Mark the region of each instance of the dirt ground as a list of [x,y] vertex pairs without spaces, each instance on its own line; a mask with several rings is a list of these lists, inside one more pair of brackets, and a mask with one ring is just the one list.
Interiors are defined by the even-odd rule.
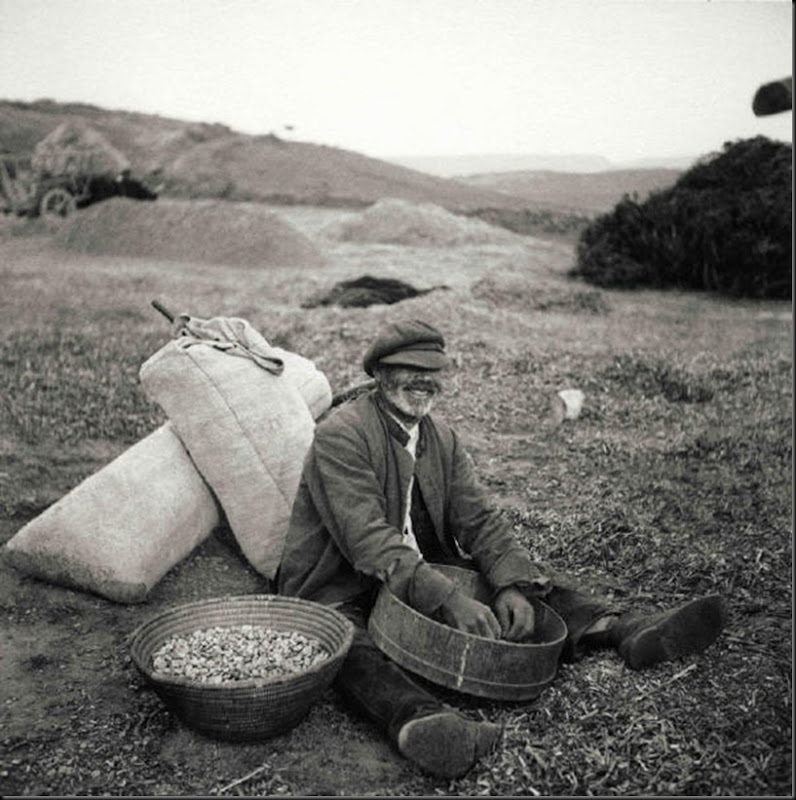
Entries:
[[[407,302],[406,313],[437,316],[462,343],[456,359],[478,373],[452,388],[464,393],[506,378],[489,354],[501,352],[521,381],[547,368],[546,393],[520,409],[505,404],[465,406],[445,400],[450,419],[464,428],[482,474],[505,509],[547,521],[569,500],[576,504],[579,490],[606,476],[605,455],[635,446],[641,436],[650,458],[683,440],[698,412],[683,404],[676,417],[652,417],[648,430],[635,430],[630,403],[607,424],[606,397],[586,415],[584,426],[559,435],[550,414],[550,391],[573,377],[568,358],[604,358],[619,350],[662,348],[691,355],[696,366],[706,351],[715,360],[749,348],[781,353],[790,328],[790,307],[785,304],[731,304],[674,293],[657,298],[651,293],[609,295],[610,314],[594,308],[595,294],[569,284],[561,273],[572,253],[565,245],[540,241],[521,264],[534,266],[535,294],[529,296],[517,249],[484,248],[476,254],[428,253],[393,246],[330,244],[331,266],[294,282],[288,274],[255,278],[257,292],[272,289],[267,310],[253,305],[251,273],[231,271],[221,280],[208,268],[165,268],[163,264],[102,259],[65,259],[56,272],[65,296],[45,287],[53,254],[47,244],[14,240],[0,243],[11,267],[3,275],[15,292],[6,302],[2,332],[33,329],[61,316],[71,325],[81,321],[81,304],[97,310],[118,287],[117,318],[159,296],[170,305],[183,302],[198,313],[215,305],[216,313],[236,313],[290,332],[293,344],[326,371],[335,390],[364,378],[356,361],[329,356],[329,344],[336,341],[346,353],[356,353],[386,311],[318,309],[306,324],[295,320],[299,301],[336,281],[369,272],[399,278],[421,286],[445,281],[452,292]],[[0,794],[9,795],[427,795],[451,793],[500,793],[489,769],[498,770],[507,782],[512,774],[497,757],[469,783],[450,784],[423,776],[388,745],[371,724],[351,715],[331,688],[296,729],[264,742],[235,744],[204,738],[172,716],[138,675],[129,657],[129,636],[135,627],[168,606],[211,596],[269,591],[271,587],[247,565],[228,530],[221,528],[156,584],[145,604],[121,605],[84,592],[37,581],[0,562],[0,643],[3,677],[0,687]],[[15,504],[0,520],[0,544],[75,485],[127,448],[131,442],[89,434],[69,445],[46,439],[31,443],[10,435],[0,439],[0,479]],[[527,757],[534,773],[537,736],[515,733],[523,719],[544,720],[545,704],[512,707],[444,695],[470,715],[512,720],[513,749],[526,754],[511,763],[518,774]],[[589,661],[583,672],[638,698],[682,679],[684,664],[651,678],[628,676],[617,660]],[[292,209],[293,224],[314,236],[336,212]],[[705,655],[696,680],[705,687],[722,654],[737,664],[743,655],[730,644]],[[766,618],[788,640],[791,623],[781,608]],[[752,767],[748,786],[765,787],[766,764]],[[608,586],[635,589],[629,572],[608,577]],[[513,783],[534,795],[533,778]],[[550,695],[550,706],[564,701],[567,689]],[[162,322],[140,312],[152,332]],[[735,637],[739,636],[747,617],[735,617]],[[782,789],[781,760],[773,786]],[[739,312],[746,322],[740,330],[732,321]],[[541,367],[527,361],[536,347]],[[768,654],[765,669],[780,661]],[[677,712],[695,715],[685,704]],[[21,316],[9,320],[13,305]],[[700,771],[690,762],[681,769]]]
[[[73,781],[100,794],[210,794],[268,762],[272,767],[259,775],[259,786],[270,780],[269,790],[311,795],[335,794],[341,785],[356,793],[387,793],[396,782],[404,784],[412,770],[365,724],[351,719],[339,706],[332,689],[299,728],[266,744],[228,744],[207,739],[184,727],[151,695],[130,663],[126,634],[161,609],[200,597],[268,591],[267,582],[253,573],[229,539],[213,535],[158,585],[144,606],[118,606],[100,598],[34,581],[5,567],[0,588],[0,602],[10,624],[3,628],[3,742],[17,742],[35,740],[36,760],[20,770],[11,745],[0,778],[3,795],[68,793]],[[95,772],[87,783],[82,766],[88,741]],[[0,534],[5,542],[20,523],[3,519]],[[330,736],[330,727],[345,729],[340,736]]]

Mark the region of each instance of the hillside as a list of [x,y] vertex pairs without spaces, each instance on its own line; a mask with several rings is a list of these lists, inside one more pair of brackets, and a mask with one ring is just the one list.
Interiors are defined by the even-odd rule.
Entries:
[[122,110],[107,110],[84,104],[61,104],[46,100],[31,103],[0,101],[0,149],[12,152],[28,152],[63,121],[84,122],[102,133],[109,142],[129,158],[134,176],[165,182],[164,193],[173,196],[350,206],[368,205],[385,196],[416,202],[431,202],[452,210],[462,211],[485,207],[519,208],[527,204],[525,200],[488,189],[430,175],[346,150],[303,142],[287,141],[270,134],[261,136],[243,135],[221,124],[195,123]]
[[508,195],[520,197],[531,205],[558,208],[569,208],[586,213],[595,214],[608,212],[626,195],[637,194],[641,200],[646,198],[651,192],[667,188],[674,184],[683,170],[663,168],[628,169],[581,173],[542,170],[479,174],[464,176],[457,179],[471,186],[503,192]]
[[342,149],[302,142],[290,142],[271,135],[252,137],[236,135],[196,145],[173,160],[166,170],[173,191],[181,195],[195,195],[244,200],[262,200],[320,205],[367,205],[387,196],[413,202],[430,202],[454,211],[464,211],[489,206],[517,208],[527,205],[525,201],[490,189],[466,185],[457,181],[431,176]]
[[[26,153],[64,121],[89,124],[130,160],[134,175],[155,184],[164,183],[163,195],[179,197],[359,207],[390,197],[418,203],[429,202],[453,211],[473,212],[479,209],[548,210],[592,215],[608,210],[625,195],[635,192],[644,197],[649,191],[672,184],[681,171],[673,169],[607,169],[605,160],[574,155],[566,170],[517,170],[474,174],[455,178],[432,175],[415,168],[324,145],[283,139],[271,134],[253,136],[240,133],[222,124],[186,121],[124,110],[109,110],[90,105],[42,100],[31,103],[0,100],[0,149],[14,153]],[[564,169],[563,155],[557,161]]]

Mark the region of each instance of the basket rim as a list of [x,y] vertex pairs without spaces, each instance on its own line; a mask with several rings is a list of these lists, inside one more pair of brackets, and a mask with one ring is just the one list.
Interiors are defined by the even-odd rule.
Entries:
[[[544,642],[511,642],[501,639],[486,637],[466,632],[435,620],[421,613],[404,602],[393,593],[385,583],[380,590],[380,594],[385,595],[384,601],[388,600],[393,602],[410,613],[412,618],[441,630],[452,631],[466,640],[470,639],[486,643],[503,648],[516,648],[533,650],[542,647],[546,648],[560,645],[565,641],[568,634],[566,623],[552,607],[535,597],[531,602],[541,605],[563,628],[563,633],[557,638]],[[445,572],[474,573],[474,571],[452,565],[432,564],[433,568]],[[375,615],[371,613],[369,621],[373,619]]]
[[[274,687],[318,676],[346,656],[354,637],[354,624],[341,613],[330,606],[301,598],[272,594],[243,594],[239,595],[225,595],[179,604],[163,610],[137,626],[128,636],[128,645],[131,657],[136,667],[153,683],[165,688],[187,688],[218,693]],[[213,607],[222,607],[228,603],[233,606],[244,601],[264,602],[269,604],[284,601],[286,606],[295,605],[326,613],[338,622],[343,623],[344,633],[341,642],[336,651],[320,662],[298,672],[268,677],[249,678],[218,684],[213,684],[181,676],[173,676],[155,672],[148,664],[144,664],[136,651],[137,644],[146,632],[168,618],[187,611]],[[195,630],[203,629],[200,623]]]

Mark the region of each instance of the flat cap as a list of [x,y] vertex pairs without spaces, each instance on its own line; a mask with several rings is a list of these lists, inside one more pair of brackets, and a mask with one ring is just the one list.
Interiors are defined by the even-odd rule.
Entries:
[[363,366],[366,373],[372,376],[376,364],[398,365],[430,370],[440,370],[449,365],[450,362],[444,351],[445,343],[442,334],[432,326],[420,320],[410,320],[388,324],[380,333],[364,355]]

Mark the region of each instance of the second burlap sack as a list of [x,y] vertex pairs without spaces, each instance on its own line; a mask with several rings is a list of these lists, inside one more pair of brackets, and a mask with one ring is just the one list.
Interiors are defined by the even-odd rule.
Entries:
[[120,603],[143,602],[152,588],[172,566],[181,560],[212,532],[220,520],[217,504],[192,462],[171,424],[167,422],[79,484],[19,530],[6,545],[3,553],[11,565],[23,572],[52,583],[92,592]]
[[272,580],[278,567],[304,458],[314,435],[314,420],[331,405],[331,390],[325,377],[309,360],[272,346],[243,319],[222,317],[202,321],[184,315],[175,322],[177,336],[141,366],[140,379],[147,396],[163,408],[196,467],[218,498],[229,526],[248,561],[259,573]]

